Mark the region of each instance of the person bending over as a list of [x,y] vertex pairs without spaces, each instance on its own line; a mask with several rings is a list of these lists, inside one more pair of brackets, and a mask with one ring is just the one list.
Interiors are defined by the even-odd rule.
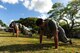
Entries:
[[72,44],[72,41],[66,37],[66,35],[64,29],[53,20],[49,19],[46,19],[44,20],[40,18],[38,20],[37,18],[36,25],[39,26],[40,30],[39,29],[40,39],[40,43],[42,43],[42,36],[44,35],[48,37],[46,38],[52,38],[54,35],[55,48],[58,48],[58,40],[64,43],[68,43]]

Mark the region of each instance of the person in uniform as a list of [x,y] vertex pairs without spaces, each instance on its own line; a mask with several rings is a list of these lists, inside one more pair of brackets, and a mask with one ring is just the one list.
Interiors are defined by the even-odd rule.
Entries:
[[58,40],[64,43],[68,43],[72,44],[72,41],[66,37],[66,35],[64,29],[53,20],[49,19],[44,20],[40,18],[36,21],[36,25],[39,26],[40,30],[39,29],[40,39],[40,43],[42,43],[42,36],[44,35],[48,37],[46,38],[52,38],[54,35],[55,48],[58,48]]

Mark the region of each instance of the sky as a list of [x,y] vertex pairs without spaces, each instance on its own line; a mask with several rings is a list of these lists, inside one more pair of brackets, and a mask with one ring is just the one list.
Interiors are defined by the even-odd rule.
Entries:
[[9,25],[11,21],[15,20],[19,20],[21,18],[34,17],[43,18],[44,19],[48,17],[47,13],[50,9],[51,10],[52,5],[57,2],[60,2],[64,4],[65,5],[70,1],[72,0],[0,0],[0,20],[2,20],[5,24]]

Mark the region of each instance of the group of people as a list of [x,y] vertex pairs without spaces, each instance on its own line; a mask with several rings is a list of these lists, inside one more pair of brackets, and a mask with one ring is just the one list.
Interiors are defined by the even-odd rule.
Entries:
[[[51,19],[46,19],[44,20],[40,18],[38,20],[37,18],[36,25],[39,26],[39,30],[40,38],[40,43],[42,43],[42,39],[43,35],[47,36],[48,39],[49,37],[49,39],[53,37],[54,37],[55,47],[56,48],[58,48],[58,42],[60,41],[64,43],[68,43],[72,44],[72,43],[71,39],[67,38],[65,32],[63,28],[58,24],[57,23],[56,21]],[[20,35],[19,34],[19,31],[24,34],[27,35],[32,36],[32,33],[28,33],[27,28],[23,25],[18,23],[12,22],[10,25],[10,27],[14,29],[13,32],[14,34],[16,31],[16,36]]]

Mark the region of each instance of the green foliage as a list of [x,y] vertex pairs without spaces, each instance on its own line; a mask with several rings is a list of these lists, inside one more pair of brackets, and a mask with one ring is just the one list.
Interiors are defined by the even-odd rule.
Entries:
[[59,22],[60,27],[61,26],[68,24],[65,22],[67,21],[62,20]]
[[17,21],[15,22],[21,23],[21,24],[26,26],[27,27],[32,28],[34,31],[39,29],[38,28],[36,25],[36,20],[39,18],[33,17],[28,17],[26,18],[21,18]]
[[29,17],[27,18],[21,18],[17,21],[15,22],[18,22],[28,27],[33,27],[35,25],[35,21],[38,19],[34,17]]
[[66,25],[64,22],[60,23],[61,25],[65,30],[66,31],[70,32],[68,34],[70,33],[70,35],[73,31],[75,23],[76,25],[75,19],[76,19],[80,18],[80,14],[77,16],[75,15],[79,13],[80,9],[80,0],[72,0],[74,1],[70,1],[67,5],[67,6],[64,7],[62,4],[63,3],[57,3],[53,4],[52,8],[48,13],[50,16],[49,17],[54,19],[59,22],[61,19],[64,19],[64,17],[70,20],[72,22],[68,23],[68,21],[66,21],[67,23]]
[[6,24],[1,21],[3,20],[0,20],[0,25],[3,26],[7,27],[7,25]]
[[62,14],[63,10],[64,7],[62,3],[55,3],[54,5],[53,3],[52,9],[47,13],[50,14],[49,18],[52,18],[56,20],[59,19],[61,19]]

